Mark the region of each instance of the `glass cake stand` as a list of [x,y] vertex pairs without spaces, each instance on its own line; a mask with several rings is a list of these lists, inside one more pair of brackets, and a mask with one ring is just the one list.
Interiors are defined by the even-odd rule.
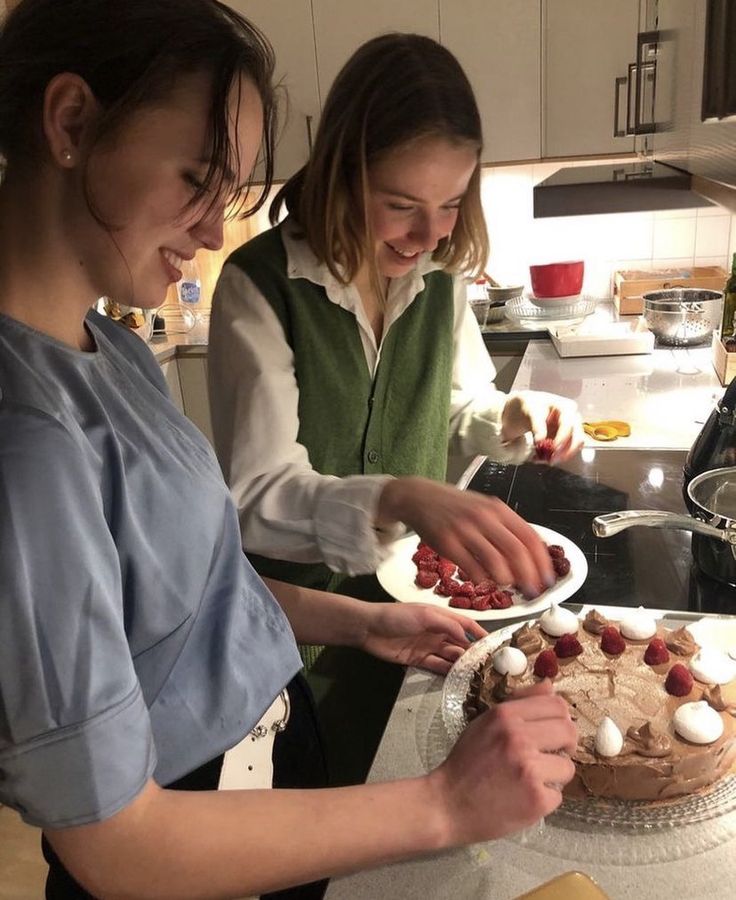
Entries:
[[[506,839],[531,849],[561,858],[585,862],[604,862],[611,865],[640,865],[676,860],[697,854],[736,837],[736,776],[727,776],[716,783],[710,790],[691,796],[656,802],[611,800],[602,798],[565,799],[561,807],[541,824]],[[440,707],[426,722],[419,741],[426,749],[425,762],[430,770],[442,761],[467,724],[463,707],[473,672],[482,661],[525,623],[515,623],[492,633],[474,644],[455,664],[445,679]]]

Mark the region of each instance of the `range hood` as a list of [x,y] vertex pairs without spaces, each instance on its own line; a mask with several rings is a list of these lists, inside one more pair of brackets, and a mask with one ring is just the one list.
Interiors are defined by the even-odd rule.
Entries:
[[692,174],[662,163],[650,161],[616,164],[563,168],[533,188],[534,218],[546,217],[675,209],[714,206],[712,202],[692,189]]

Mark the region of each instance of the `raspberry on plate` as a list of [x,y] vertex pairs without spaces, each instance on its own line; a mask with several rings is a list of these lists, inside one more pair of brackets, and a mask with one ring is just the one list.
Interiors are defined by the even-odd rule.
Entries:
[[467,610],[474,608],[473,605],[473,600],[471,597],[463,595],[452,595],[449,600],[449,606],[452,608]]
[[455,564],[444,558],[439,558],[438,571],[442,580],[454,576],[457,568]]
[[555,447],[553,439],[545,438],[535,443],[535,453],[537,461],[550,461],[553,455]]
[[551,649],[545,649],[538,654],[534,666],[534,674],[541,678],[549,677],[553,678],[558,674],[559,668],[555,651]]
[[549,555],[552,559],[563,558],[565,557],[565,552],[563,547],[559,545],[547,545],[547,550]]
[[488,594],[477,594],[472,599],[472,608],[474,611],[481,612],[487,611],[493,608],[490,595]]
[[415,583],[419,588],[428,589],[433,587],[438,583],[439,579],[438,573],[420,567],[415,578]]
[[681,663],[676,663],[669,671],[665,683],[665,689],[670,695],[680,697],[685,696],[690,693],[693,686],[694,680],[690,671]]
[[556,557],[552,558],[552,563],[554,571],[559,578],[566,576],[570,571],[571,565],[569,560],[565,556],[561,557]]
[[576,656],[582,653],[583,649],[581,644],[576,635],[571,633],[562,635],[556,642],[554,648],[554,652],[558,658],[568,658]]
[[614,626],[606,626],[601,633],[601,649],[605,652],[611,655],[617,656],[623,653],[626,648],[626,643],[619,630]]
[[651,666],[660,665],[669,662],[670,654],[664,641],[660,638],[653,638],[647,646],[644,656],[644,662]]

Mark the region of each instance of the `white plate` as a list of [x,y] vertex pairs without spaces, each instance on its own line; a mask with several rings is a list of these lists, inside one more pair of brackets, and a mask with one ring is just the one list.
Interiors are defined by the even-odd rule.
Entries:
[[[562,546],[571,565],[570,573],[532,601],[528,601],[515,592],[513,606],[504,609],[479,612],[471,610],[456,611],[478,621],[501,621],[543,612],[554,602],[561,602],[574,594],[586,579],[588,570],[586,558],[577,545],[562,535],[546,527],[532,525],[547,545],[556,544]],[[433,589],[420,589],[415,583],[417,568],[411,558],[415,552],[420,541],[416,534],[401,539],[393,544],[390,555],[381,563],[376,573],[381,586],[398,601],[430,604],[443,608],[449,608],[449,599],[435,594]]]

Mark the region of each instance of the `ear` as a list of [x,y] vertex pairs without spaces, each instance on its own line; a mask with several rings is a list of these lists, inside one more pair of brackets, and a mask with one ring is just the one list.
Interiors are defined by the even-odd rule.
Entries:
[[62,73],[55,76],[48,84],[44,95],[43,118],[43,128],[51,157],[61,168],[73,168],[78,164],[86,137],[99,114],[100,107],[89,86],[84,79],[74,73]]

